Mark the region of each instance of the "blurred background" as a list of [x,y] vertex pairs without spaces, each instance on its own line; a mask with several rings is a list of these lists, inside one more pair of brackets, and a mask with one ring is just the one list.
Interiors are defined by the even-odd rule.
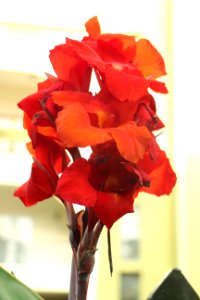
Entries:
[[199,193],[200,179],[200,136],[199,132],[200,108],[199,78],[200,62],[199,56],[200,50],[199,36],[200,20],[200,0],[181,1],[177,0],[129,0],[117,1],[75,0],[71,1],[65,0],[50,1],[44,0],[0,0],[0,265],[13,272],[20,280],[39,293],[46,299],[65,299],[69,284],[71,253],[68,241],[67,222],[64,208],[52,198],[31,208],[25,208],[20,201],[12,196],[14,189],[29,178],[32,160],[26,151],[25,144],[28,139],[22,127],[22,114],[16,103],[26,96],[36,91],[38,81],[43,81],[44,72],[52,72],[48,58],[49,52],[56,44],[63,43],[66,37],[81,38],[85,33],[84,23],[90,18],[97,15],[103,32],[140,34],[149,39],[164,57],[168,74],[165,79],[169,90],[169,95],[156,95],[158,114],[166,125],[164,132],[159,138],[160,145],[167,153],[177,174],[178,180],[176,187],[170,197],[159,198],[143,194],[136,200],[135,213],[125,216],[113,226],[111,233],[114,269],[113,277],[110,276],[107,252],[106,232],[102,235],[98,248],[95,270],[92,274],[88,300],[110,299],[115,300],[142,300],[147,298],[167,272],[176,267],[181,269],[196,291],[200,294],[200,239],[199,235],[200,221],[200,197]]

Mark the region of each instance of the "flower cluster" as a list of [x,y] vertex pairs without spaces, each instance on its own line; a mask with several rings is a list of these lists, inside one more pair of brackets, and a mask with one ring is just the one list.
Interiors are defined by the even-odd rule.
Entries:
[[[165,126],[156,114],[156,106],[154,98],[149,91],[168,93],[164,83],[156,79],[166,74],[163,58],[151,43],[147,40],[123,34],[101,34],[97,17],[93,17],[85,24],[88,35],[80,41],[67,38],[65,43],[57,46],[51,51],[49,57],[56,76],[47,74],[47,79],[43,82],[38,84],[37,92],[23,99],[18,105],[24,112],[24,125],[32,141],[26,146],[33,158],[32,169],[30,179],[15,191],[15,196],[19,197],[25,205],[29,206],[55,195],[64,202],[80,204],[87,208],[91,222],[100,221],[110,229],[114,222],[127,213],[133,211],[133,203],[139,192],[147,192],[158,196],[170,193],[176,181],[176,176],[165,153],[157,144],[155,132]],[[81,157],[79,149],[83,147],[91,147],[91,156],[87,159]],[[96,92],[91,92],[94,87],[91,78],[95,78],[98,85]]]

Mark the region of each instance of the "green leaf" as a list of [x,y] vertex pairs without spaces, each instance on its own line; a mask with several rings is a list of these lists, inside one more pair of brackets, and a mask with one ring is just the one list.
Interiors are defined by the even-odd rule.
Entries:
[[1,267],[0,268],[0,300],[41,300],[42,298],[21,282],[17,279],[11,274],[6,271]]

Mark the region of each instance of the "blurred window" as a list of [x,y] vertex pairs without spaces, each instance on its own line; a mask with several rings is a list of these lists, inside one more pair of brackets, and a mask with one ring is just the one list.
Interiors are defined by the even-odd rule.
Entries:
[[120,243],[121,255],[122,259],[127,260],[138,259],[140,255],[140,212],[138,207],[136,207],[135,210],[134,214],[131,213],[124,216],[121,220],[121,234]]
[[139,300],[139,275],[134,273],[130,273],[132,274],[122,274],[121,277],[121,293],[120,300]]
[[25,131],[22,127],[22,120],[9,118],[10,117],[0,117],[0,163],[1,167],[0,174],[0,183],[11,184],[17,184],[21,183],[29,178],[32,160],[31,157],[26,148],[27,135]]
[[0,215],[0,263],[25,263],[28,253],[28,248],[30,244],[32,239],[33,229],[33,221],[31,217],[27,216],[20,216]]

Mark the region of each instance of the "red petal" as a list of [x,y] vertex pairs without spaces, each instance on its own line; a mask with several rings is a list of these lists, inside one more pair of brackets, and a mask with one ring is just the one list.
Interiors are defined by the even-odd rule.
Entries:
[[69,55],[66,52],[65,54],[66,45],[64,44],[65,45],[60,45],[56,46],[53,50],[50,50],[50,54],[49,57],[53,66],[54,70],[60,79],[67,81],[71,81],[70,75],[73,69],[76,67],[77,63],[77,58]]
[[176,182],[176,175],[171,166],[169,160],[166,156],[165,152],[164,151],[160,151],[160,155],[158,159],[154,161],[147,156],[145,158],[141,165],[144,171],[150,174],[150,187],[144,187],[140,190],[142,191],[159,196],[164,195],[169,195],[171,192]]
[[114,222],[115,222],[121,217],[127,213],[133,212],[133,198],[130,196],[121,196],[117,194],[109,193],[98,192],[97,196],[97,200],[95,205],[94,210],[96,214],[99,218],[103,224],[104,224],[108,227],[106,228],[111,228]]
[[92,65],[99,66],[101,69],[103,62],[98,53],[91,47],[87,43],[67,38],[67,43],[73,50],[77,55],[79,57],[84,61],[85,61],[90,65]]
[[59,180],[57,186],[57,188],[55,194],[60,198],[66,201],[86,206],[94,206],[94,205],[96,201],[96,192],[94,188],[90,185],[88,181],[88,177],[90,170],[90,166],[86,160],[82,158],[73,163],[70,167],[66,168]]
[[35,154],[34,156],[38,162],[39,161],[46,168],[53,178],[55,177],[57,171],[58,174],[62,172],[63,162],[64,159],[65,164],[69,164],[69,159],[63,148],[58,144],[52,140],[47,137],[38,134],[37,136],[35,148]]
[[153,80],[150,80],[149,82],[149,86],[153,91],[165,94],[168,93],[168,89],[166,88],[165,83]]
[[[125,58],[125,61],[129,63],[135,55],[136,47],[135,37],[123,34],[104,34],[99,37],[99,45],[104,48],[105,52],[107,52],[109,48],[108,47],[112,45],[115,50],[115,52],[118,52],[118,57],[120,53],[120,56]],[[113,51],[113,58],[115,58],[115,55]]]
[[54,49],[50,51],[50,55],[49,56],[50,59],[55,72],[59,78],[71,84],[72,87],[78,90],[83,89],[84,89],[89,86],[91,72],[88,69],[86,62],[76,57],[76,55],[69,45],[67,44],[62,44],[64,45],[59,45],[54,48]]
[[127,73],[122,70],[113,69],[112,67],[107,67],[105,73],[106,80],[106,84],[108,89],[111,93],[113,95],[117,98],[122,101],[128,100],[132,101],[136,101],[143,97],[147,93],[148,83],[143,77],[141,77],[128,73]]
[[41,89],[37,92],[28,96],[23,99],[18,103],[18,107],[28,114],[28,115],[31,119],[35,113],[42,110],[41,104],[40,101],[41,100],[48,96],[51,92],[57,90],[61,86],[61,82],[57,82],[47,87],[48,88]]
[[26,183],[21,186],[14,192],[14,196],[15,196],[19,197],[26,206],[30,206],[35,204],[39,201],[41,201],[51,197],[54,191],[54,185],[48,173],[41,169],[34,163],[33,162],[32,169],[32,170],[30,178]]
[[92,47],[98,51],[98,53],[104,61],[105,62],[125,62],[129,63],[133,58],[135,55],[136,47],[135,38],[136,37],[123,34],[119,34],[105,33],[107,34],[102,34],[97,36],[93,36],[93,38],[89,38],[87,37],[83,38],[83,41],[86,42]]

